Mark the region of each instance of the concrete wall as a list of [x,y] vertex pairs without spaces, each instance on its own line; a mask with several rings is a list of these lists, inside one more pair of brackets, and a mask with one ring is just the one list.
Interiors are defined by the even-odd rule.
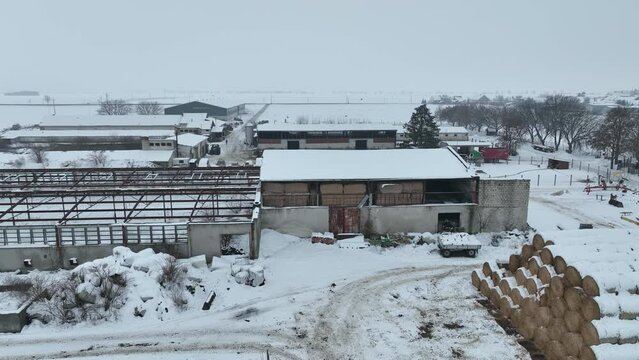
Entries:
[[[24,268],[23,259],[31,259],[32,267],[42,270],[53,270],[61,267],[66,268],[72,268],[69,262],[69,258],[77,258],[80,264],[86,262],[91,261],[95,259],[112,255],[112,249],[119,245],[80,245],[76,246],[64,246],[59,249],[53,246],[5,247],[0,248],[0,271],[12,271],[18,269]],[[188,244],[183,243],[181,244],[128,245],[128,247],[137,252],[145,248],[152,248],[157,252],[164,252],[180,258],[190,257]]]
[[478,197],[480,208],[478,215],[478,231],[487,232],[502,231],[516,229],[524,230],[528,228],[527,218],[530,186],[530,181],[522,179],[481,179],[479,182]]
[[376,234],[403,232],[437,232],[438,222],[438,214],[443,213],[460,213],[460,226],[470,233],[476,230],[476,218],[477,205],[473,204],[443,204],[441,205],[418,205],[390,206],[386,207],[376,206],[362,208],[360,212],[360,229],[367,233],[378,233]]
[[19,308],[14,311],[6,311],[0,312],[0,333],[17,333],[21,331],[23,327],[27,324],[28,318],[27,312],[27,308],[31,305],[31,301],[28,301],[23,304]]
[[315,143],[313,142],[309,143],[304,139],[283,139],[278,143],[260,143],[258,138],[258,150],[273,149],[287,149],[288,145],[288,141],[299,141],[300,149],[355,149],[356,144],[356,140],[367,140],[367,149],[391,149],[395,148],[396,142],[392,139],[387,142],[376,142],[371,138],[353,138],[348,140],[348,142],[334,142],[336,143],[329,142]]
[[261,227],[275,230],[281,232],[301,237],[306,237],[310,236],[312,232],[325,232],[329,231],[329,211],[327,206],[318,206],[316,207],[294,207],[278,208],[262,207],[260,213],[260,219]]
[[238,222],[236,223],[193,223],[189,224],[189,236],[191,248],[190,249],[192,255],[195,256],[205,254],[209,262],[213,256],[221,256],[221,245],[222,235],[242,235],[251,233],[251,222]]

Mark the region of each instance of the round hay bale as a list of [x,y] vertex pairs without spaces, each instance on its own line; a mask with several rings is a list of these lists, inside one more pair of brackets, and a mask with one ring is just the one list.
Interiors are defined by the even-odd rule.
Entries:
[[580,360],[597,360],[596,356],[590,346],[584,345],[580,350]]
[[542,289],[546,287],[537,277],[533,277],[526,280],[526,289],[528,290],[529,294],[534,295],[539,294],[539,293]]
[[533,236],[532,243],[534,250],[538,250],[536,251],[542,250],[542,249],[545,245],[545,241],[542,235],[541,235],[537,233]]
[[520,255],[514,254],[513,254],[509,256],[508,269],[510,272],[515,273],[517,270],[521,265],[521,259]]
[[528,297],[523,300],[521,305],[520,306],[526,316],[531,318],[532,321],[533,319],[536,314],[538,306],[534,297]]
[[556,276],[552,278],[551,277],[550,286],[550,296],[553,297],[563,297],[564,293],[564,283],[563,276]]
[[479,290],[481,294],[487,298],[489,297],[491,287],[493,286],[492,281],[490,278],[485,278],[481,280]]
[[516,287],[511,290],[510,294],[509,294],[514,304],[519,305],[521,305],[522,301],[526,298],[530,296],[526,289],[523,287]]
[[514,327],[519,328],[520,324],[523,314],[521,309],[519,308],[513,308],[510,317],[511,323]]
[[552,277],[557,276],[557,274],[553,267],[550,265],[544,265],[539,268],[537,275],[538,277],[542,282],[543,284],[548,285],[549,285],[552,278]]
[[489,297],[488,297],[492,305],[497,308],[499,307],[499,301],[501,297],[503,294],[500,289],[499,287],[491,287]]
[[545,243],[545,246],[548,246],[555,245],[555,242],[551,240],[547,240]]
[[591,297],[586,297],[583,301],[581,305],[580,312],[585,321],[590,322],[588,321],[597,320],[601,318],[601,310],[597,301]]
[[565,273],[565,278],[570,287],[581,287],[582,285],[582,278],[580,272],[573,266],[567,266]]
[[505,277],[499,282],[499,286],[502,291],[503,294],[509,294],[513,288],[517,287],[516,281],[514,277]]
[[537,327],[534,333],[533,340],[537,346],[541,348],[545,347],[545,346],[551,339],[549,338],[548,329],[545,327]]
[[480,270],[473,270],[471,273],[471,282],[473,286],[474,287],[479,290],[479,288],[481,284],[481,279],[485,278],[484,277]]
[[524,315],[521,319],[520,327],[518,328],[520,333],[525,339],[530,340],[534,337],[534,335],[536,328],[535,321],[530,317],[526,315]]
[[553,265],[555,269],[555,271],[559,274],[564,274],[566,270],[567,266],[567,264],[563,257],[559,256],[555,256],[553,260]]
[[587,275],[583,277],[582,282],[582,287],[586,293],[587,294],[592,297],[599,296],[601,295],[601,291],[597,282],[594,278],[588,275]]
[[499,304],[499,308],[500,312],[504,317],[509,318],[511,315],[512,311],[515,307],[516,306],[508,296],[502,296],[500,299]]
[[525,244],[522,246],[521,255],[521,260],[522,262],[526,262],[533,256],[534,252],[535,251],[533,246],[529,244]]
[[538,256],[533,256],[528,260],[527,265],[527,267],[533,275],[537,275],[538,272],[540,268],[543,264],[540,257]]
[[549,308],[545,306],[539,306],[535,315],[536,326],[541,327],[548,327],[550,323],[552,316],[551,312]]
[[533,276],[529,270],[525,267],[520,267],[515,271],[514,276],[516,280],[518,285],[522,286],[525,285],[526,280],[531,277]]
[[590,322],[585,322],[582,326],[580,333],[581,333],[584,344],[588,346],[596,345],[600,344],[600,339],[598,331],[596,327]]
[[562,340],[562,345],[563,345],[567,355],[578,357],[580,353],[580,351],[584,344],[582,337],[579,333],[574,333],[570,332],[565,334]]
[[488,262],[484,262],[482,266],[482,271],[484,275],[488,277],[491,276],[491,275],[493,271],[493,266]]
[[564,315],[564,320],[566,324],[566,328],[571,332],[580,332],[583,324],[584,320],[580,313],[577,311],[567,310]]
[[554,340],[550,340],[547,345],[549,355],[550,355],[551,359],[563,359],[566,357],[566,353],[563,345],[560,341]]
[[541,295],[539,297],[539,305],[548,307],[549,305],[549,301],[550,297],[547,293],[546,288],[541,291]]
[[566,304],[569,310],[575,311],[579,311],[581,307],[582,302],[587,298],[587,296],[582,288],[578,287],[567,287],[564,292],[564,299],[566,300]]
[[551,298],[549,302],[549,306],[553,317],[559,318],[563,318],[567,309],[567,306],[565,300],[561,297],[557,297],[555,298]]
[[548,336],[553,340],[561,340],[567,331],[563,318],[553,318],[550,323],[549,328],[548,326],[549,331]]
[[492,272],[490,276],[493,281],[494,285],[498,285],[501,280],[506,277],[505,273],[500,270],[502,269],[498,269],[498,270]]
[[553,260],[554,258],[552,252],[549,250],[551,249],[543,248],[540,252],[540,257],[543,263],[544,264],[549,265],[553,264]]

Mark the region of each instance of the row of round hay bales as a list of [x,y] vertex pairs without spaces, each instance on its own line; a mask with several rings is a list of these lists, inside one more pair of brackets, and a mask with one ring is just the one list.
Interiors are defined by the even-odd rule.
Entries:
[[639,359],[639,275],[639,252],[624,242],[609,239],[604,243],[598,244],[572,236],[567,242],[546,240],[537,233],[530,244],[523,245],[519,254],[511,255],[505,269],[500,268],[494,263],[484,263],[481,269],[473,271],[471,276],[472,284],[484,295],[503,317],[508,318],[521,336],[534,342],[545,354],[548,359],[594,359],[598,360],[617,359]]

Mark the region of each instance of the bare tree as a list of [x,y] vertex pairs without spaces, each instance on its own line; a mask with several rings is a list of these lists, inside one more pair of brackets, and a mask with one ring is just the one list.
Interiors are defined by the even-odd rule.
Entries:
[[525,121],[514,108],[503,106],[501,113],[501,117],[502,131],[500,137],[501,142],[505,144],[508,149],[515,152],[523,140],[528,128]]
[[99,109],[97,110],[98,114],[103,115],[125,115],[130,114],[132,110],[130,105],[123,100],[119,99],[112,100],[107,98],[107,99],[103,101],[99,100]]
[[563,131],[566,142],[568,146],[567,152],[571,153],[576,149],[581,148],[582,145],[590,139],[593,133],[600,123],[599,116],[593,114],[589,112],[584,108],[583,110],[572,112],[567,115],[564,122],[562,131]]
[[45,166],[47,162],[47,158],[46,151],[45,147],[37,145],[36,145],[29,147],[30,153],[29,155],[31,160],[39,164],[44,164]]
[[163,107],[157,102],[144,101],[139,103],[136,106],[136,113],[140,115],[159,115],[163,113]]
[[621,153],[631,147],[632,133],[637,126],[637,121],[628,107],[617,106],[616,108],[609,110],[604,121],[593,134],[591,141],[591,145],[597,149],[611,152],[611,169],[616,164]]
[[517,102],[516,107],[517,111],[526,124],[528,134],[533,144],[536,138],[544,146],[548,135],[548,134],[542,121],[543,113],[543,106],[538,102],[531,98],[528,98]]
[[100,150],[102,151],[95,151],[91,152],[88,156],[88,160],[90,164],[94,167],[106,167],[109,161],[107,156],[104,150]]

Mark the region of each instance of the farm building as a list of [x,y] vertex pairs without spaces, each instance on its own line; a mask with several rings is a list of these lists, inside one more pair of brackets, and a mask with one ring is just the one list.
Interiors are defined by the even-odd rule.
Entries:
[[234,106],[227,108],[196,101],[165,108],[164,111],[165,115],[182,115],[186,113],[203,113],[207,115],[207,117],[212,117],[224,119],[230,119],[240,114],[244,111],[244,104]]
[[52,116],[44,117],[37,128],[7,131],[0,138],[0,147],[23,147],[35,145],[42,145],[51,150],[124,150],[145,149],[142,139],[162,139],[173,136],[176,132],[209,135],[212,123],[204,114],[186,114],[184,115],[123,115],[119,116],[107,115]]
[[268,150],[264,152],[261,173],[262,226],[301,236],[308,236],[312,232],[344,232],[387,233],[411,231],[418,232],[433,232],[462,229],[469,232],[496,231],[527,227],[529,180],[481,180],[472,173],[467,163],[451,148],[434,149],[407,149],[364,151],[312,150],[288,151]]
[[295,124],[284,123],[272,124],[267,123],[257,125],[258,150],[277,149],[390,149],[395,148],[397,130],[395,126],[384,124]]
[[439,139],[442,141],[465,141],[469,140],[469,135],[468,130],[463,127],[446,126],[442,126],[439,130]]

